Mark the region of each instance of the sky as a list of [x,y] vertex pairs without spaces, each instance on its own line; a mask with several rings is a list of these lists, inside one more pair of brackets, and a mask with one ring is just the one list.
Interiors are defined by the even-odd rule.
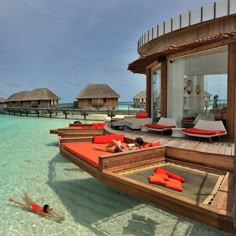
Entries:
[[81,90],[89,84],[107,84],[120,95],[119,101],[131,101],[136,94],[145,88],[146,84],[145,75],[135,74],[128,70],[128,65],[139,57],[137,50],[137,43],[141,35],[154,26],[188,11],[197,9],[214,2],[213,0],[91,0],[0,0],[0,97],[6,98],[14,93],[26,90],[30,91],[37,88],[47,88],[61,98],[60,103],[73,102]]

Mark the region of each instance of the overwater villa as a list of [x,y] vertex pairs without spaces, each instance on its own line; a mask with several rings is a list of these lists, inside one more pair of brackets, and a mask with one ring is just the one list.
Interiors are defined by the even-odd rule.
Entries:
[[133,97],[133,101],[134,107],[146,107],[146,90],[143,90],[141,91]]
[[[129,64],[128,69],[133,72],[146,75],[146,108],[150,117],[155,118],[156,116],[171,117],[176,119],[178,127],[182,127],[182,120],[186,117],[196,117],[202,113],[212,113],[217,118],[222,117],[228,133],[226,139],[233,140],[235,136],[235,120],[236,112],[235,105],[236,69],[235,65],[236,57],[236,23],[235,19],[236,9],[236,0],[223,0],[188,12],[184,13],[174,17],[149,29],[142,35],[138,41],[138,52],[141,57]],[[212,106],[215,101],[211,100],[206,104],[204,97],[205,92],[212,94],[218,96],[218,103],[216,107]],[[160,103],[156,107],[155,98],[156,93],[160,94]],[[224,116],[220,115],[224,110]]]
[[[226,136],[225,142],[217,142],[213,143],[200,140],[189,140],[183,136],[175,135],[160,135],[148,130],[135,131],[126,127],[121,130],[114,130],[112,123],[104,127],[104,134],[85,137],[59,138],[60,154],[100,181],[133,195],[147,200],[165,208],[224,231],[236,232],[235,201],[234,179],[235,175],[234,145],[231,141],[235,136],[235,107],[236,69],[235,65],[236,57],[236,0],[225,0],[205,7],[182,14],[152,28],[142,35],[138,42],[138,50],[140,57],[129,65],[129,71],[146,75],[146,111],[131,119],[149,119],[151,126],[156,125],[165,129],[166,125],[161,124],[160,120],[175,120],[175,126],[168,124],[168,129],[175,131],[179,130],[185,134],[186,129],[182,130],[184,119],[200,117],[211,117],[212,121],[201,119],[197,122],[205,125],[205,131],[209,132],[210,124],[221,124],[218,135]],[[130,147],[131,143],[137,136],[141,136],[145,142],[140,150],[131,150],[123,152],[107,152],[107,143],[113,140],[119,140],[123,147]],[[169,178],[174,178],[174,182],[178,180],[178,186],[171,185]],[[161,168],[165,169],[158,177],[154,177]],[[160,117],[157,123],[151,122]],[[118,125],[126,124],[128,119]]]
[[6,99],[2,97],[0,97],[0,107],[5,107],[6,105]]
[[14,107],[21,108],[48,108],[57,106],[60,98],[47,88],[39,88],[31,91],[23,91],[16,93],[13,94],[6,99],[6,104],[8,108]]
[[114,108],[118,106],[118,98],[121,96],[108,85],[106,84],[90,84],[80,91],[80,93],[75,97],[78,101],[78,108],[92,108],[90,107],[98,108],[103,107],[110,108]]

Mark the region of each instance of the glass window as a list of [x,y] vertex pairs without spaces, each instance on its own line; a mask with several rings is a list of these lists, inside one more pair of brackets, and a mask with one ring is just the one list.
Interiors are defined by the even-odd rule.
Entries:
[[199,119],[210,120],[222,120],[225,124],[227,113],[227,59],[228,51],[226,46],[218,49],[212,50],[173,60],[168,65],[168,116],[175,118],[179,127],[183,126],[184,127],[193,126]]

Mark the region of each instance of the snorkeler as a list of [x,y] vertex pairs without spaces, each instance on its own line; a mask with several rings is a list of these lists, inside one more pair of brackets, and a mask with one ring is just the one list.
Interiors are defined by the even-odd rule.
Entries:
[[9,201],[13,202],[17,204],[35,212],[39,214],[43,215],[48,218],[50,218],[56,220],[63,221],[64,219],[64,217],[55,212],[52,208],[50,208],[48,204],[46,204],[42,207],[35,203],[30,197],[27,193],[24,193],[24,194],[26,198],[30,203],[30,205],[28,205],[24,203],[18,201],[12,198],[9,198]]

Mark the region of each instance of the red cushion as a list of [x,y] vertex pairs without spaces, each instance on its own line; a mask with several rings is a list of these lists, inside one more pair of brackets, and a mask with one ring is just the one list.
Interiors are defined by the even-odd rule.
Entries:
[[164,174],[160,173],[154,173],[153,176],[157,176],[165,180],[166,181],[170,180],[169,179],[168,175],[163,173]]
[[159,142],[155,142],[151,143],[151,147],[153,147],[160,146],[160,142],[158,141]]
[[104,128],[105,124],[106,123],[92,123],[91,127],[94,128]]
[[148,118],[148,113],[146,112],[136,112],[135,118]]
[[147,143],[143,145],[143,148],[147,148],[152,147],[152,144],[151,143]]
[[157,167],[155,171],[155,173],[166,174],[167,174],[167,170],[164,169],[160,167]]
[[149,182],[156,184],[165,185],[166,183],[166,181],[162,178],[158,176],[149,176]]
[[[94,144],[89,142],[88,143],[84,142],[80,142],[82,143],[67,143],[63,145],[63,148],[68,151],[72,153],[80,159],[84,160],[85,161],[91,165],[97,168],[99,165],[99,156],[104,155],[111,155],[112,153],[105,151],[95,149]],[[106,144],[96,144],[96,147],[103,148],[107,147],[106,146]],[[122,142],[122,146],[124,146],[127,144],[123,143]]]
[[88,129],[86,128],[91,128],[91,125],[87,124],[69,124],[69,127],[72,128],[82,128],[80,129],[85,128]]
[[124,134],[109,134],[111,135],[106,135],[94,136],[93,139],[93,143],[96,144],[106,144],[112,141],[112,140],[121,141],[123,144],[124,140]]
[[167,173],[168,177],[178,180],[181,182],[186,182],[186,180],[182,177],[174,173],[168,171]]
[[176,183],[169,181],[167,181],[165,185],[165,187],[178,191],[183,191],[183,189],[182,185],[180,185]]
[[177,126],[170,126],[155,124],[146,124],[145,126],[149,128],[156,129],[163,129],[170,128],[174,128]]
[[167,180],[173,183],[177,183],[176,184],[182,185],[182,182],[176,179],[170,178]]
[[[97,150],[94,147],[92,143],[68,143],[63,145],[63,148],[69,151],[83,160],[95,167],[98,167],[98,156],[101,155],[110,154],[109,152]],[[103,144],[99,144],[95,146],[97,146],[102,148],[106,146]]]
[[192,122],[196,119],[194,117],[183,117],[182,122]]
[[183,132],[195,134],[206,135],[212,135],[225,133],[225,131],[223,130],[208,130],[193,128],[187,128],[182,130],[185,131]]
[[167,174],[169,178],[172,178],[180,181],[181,182],[186,182],[186,180],[182,177],[172,172],[166,170],[160,167],[157,167],[155,172],[158,173],[162,173]]

